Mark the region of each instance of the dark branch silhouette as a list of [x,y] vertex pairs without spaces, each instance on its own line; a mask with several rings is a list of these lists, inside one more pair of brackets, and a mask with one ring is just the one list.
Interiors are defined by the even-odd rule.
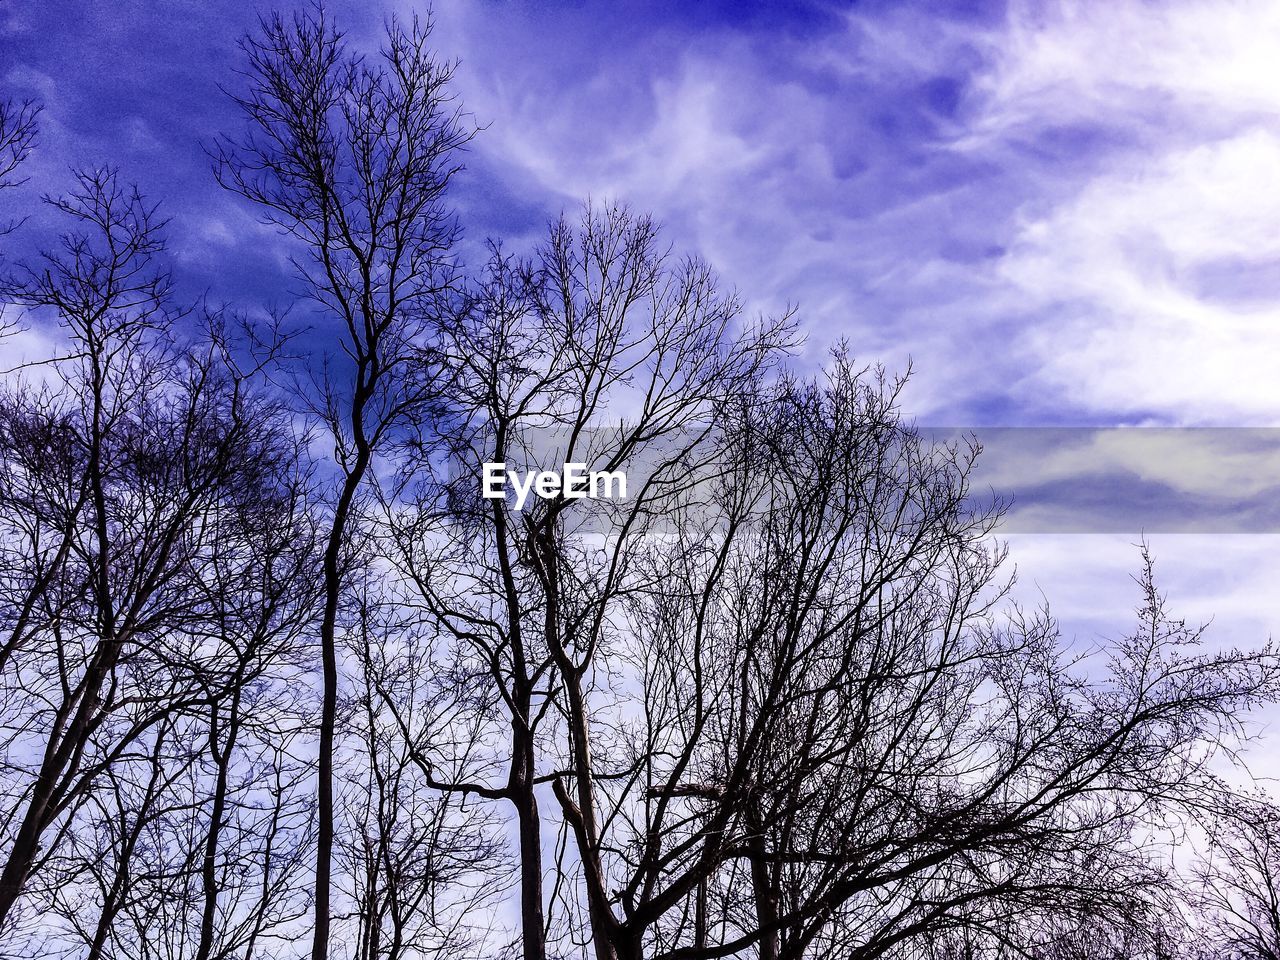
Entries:
[[449,91],[452,67],[436,60],[427,46],[430,22],[389,23],[383,48],[371,59],[352,52],[342,34],[318,7],[287,20],[278,14],[262,21],[258,31],[244,40],[246,90],[233,94],[249,125],[243,139],[221,139],[214,150],[216,176],[225,186],[256,204],[267,222],[276,225],[297,243],[296,266],[307,295],[334,330],[343,355],[335,370],[327,365],[318,380],[315,410],[333,435],[337,475],[323,556],[324,594],[320,638],[323,678],[318,777],[318,813],[313,960],[328,957],[335,823],[334,759],[339,687],[337,624],[346,557],[358,521],[360,495],[372,463],[394,437],[398,428],[434,395],[435,386],[416,363],[420,340],[432,330],[453,277],[451,251],[458,229],[442,198],[470,132]]
[[[1148,546],[1140,547],[1136,623],[1086,650],[1063,637],[1049,611],[1013,604],[997,504],[971,491],[978,441],[929,442],[900,408],[907,377],[856,364],[847,345],[797,374],[797,316],[752,318],[710,265],[669,245],[656,222],[618,202],[588,203],[518,253],[491,239],[483,263],[464,263],[449,191],[475,126],[453,95],[454,67],[430,50],[430,20],[387,23],[379,50],[361,52],[317,6],[260,20],[226,89],[246,123],[208,146],[217,180],[277,231],[297,275],[285,305],[184,306],[173,292],[160,209],[110,166],[73,170],[70,192],[43,200],[64,233],[0,278],[0,301],[53,344],[50,357],[7,372],[0,394],[0,955],[143,960],[464,960],[471,958],[634,960],[1009,960],[1263,960],[1280,956],[1280,829],[1274,802],[1250,783],[1240,748],[1252,737],[1251,711],[1280,699],[1280,661],[1273,647],[1219,649],[1169,611]],[[0,191],[19,184],[37,135],[38,106],[0,99]],[[584,490],[563,487],[559,469],[591,472]],[[527,487],[484,490],[493,467]]]

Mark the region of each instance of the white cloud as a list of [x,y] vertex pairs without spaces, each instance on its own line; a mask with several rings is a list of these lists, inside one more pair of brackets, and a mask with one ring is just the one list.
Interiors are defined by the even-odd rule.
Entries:
[[[1073,2],[1050,4],[1025,1],[1012,7],[1008,32],[1001,38],[998,67],[984,78],[988,106],[977,129],[988,134],[1023,124],[1040,127],[1102,117],[1148,119],[1166,105],[1230,116],[1257,110],[1273,114],[1280,108],[1280,77],[1275,68],[1280,32],[1280,7],[1266,0],[1190,2],[1159,4],[1135,2]],[[1203,116],[1200,122],[1212,125],[1214,116]]]
[[[773,311],[798,301],[816,352],[845,335],[859,357],[900,367],[914,355],[913,412],[936,419],[1002,397],[1005,420],[1082,411],[1089,419],[1194,424],[1263,424],[1280,417],[1280,336],[1280,192],[1272,189],[1280,154],[1280,8],[1267,2],[1158,4],[1122,2],[1015,5],[1006,24],[978,26],[904,14],[849,15],[844,30],[804,40],[763,41],[735,34],[620,50],[607,70],[587,70],[569,86],[546,51],[497,60],[476,7],[456,8],[443,23],[450,44],[462,37],[464,96],[479,117],[493,122],[477,145],[569,205],[586,194],[627,198],[668,222],[678,245],[698,249],[746,293],[752,308]],[[919,129],[920,84],[940,77],[961,81],[962,109]]]
[[1074,125],[1129,138],[1130,148],[1110,150],[1085,182],[1064,196],[1055,182],[1025,200],[1016,236],[996,275],[1004,300],[1026,319],[1021,336],[1035,371],[1019,388],[1045,406],[1068,406],[1121,417],[1148,415],[1158,421],[1189,424],[1271,424],[1280,418],[1280,387],[1273,376],[1280,360],[1280,196],[1274,186],[1280,150],[1280,7],[1267,3],[1189,3],[1170,5],[1121,2],[1105,4],[1021,5],[1015,8],[992,69],[980,77],[981,105],[962,150],[1007,150]]
[[[1280,165],[1280,135],[1256,127],[1231,138],[1183,150],[1098,176],[1074,197],[1039,218],[1025,222],[998,274],[1018,291],[1027,314],[1043,318],[1025,334],[1043,363],[1036,388],[1099,411],[1147,411],[1179,423],[1268,424],[1280,419],[1280,289],[1280,192],[1273,187]],[[1259,264],[1275,278],[1268,296],[1252,299],[1206,295],[1199,278],[1205,270],[1221,264],[1227,273],[1252,271]]]
[[56,389],[59,382],[58,374],[52,361],[66,344],[58,332],[23,318],[21,309],[11,304],[0,303],[0,367],[0,379],[6,388],[14,389],[20,384],[35,388],[49,385]]

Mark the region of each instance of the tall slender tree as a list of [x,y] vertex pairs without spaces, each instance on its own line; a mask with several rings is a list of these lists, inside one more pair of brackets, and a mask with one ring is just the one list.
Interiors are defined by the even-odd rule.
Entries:
[[338,617],[346,566],[358,528],[362,493],[376,456],[385,452],[400,427],[434,397],[435,387],[419,360],[423,342],[439,320],[441,303],[453,280],[452,249],[457,236],[456,222],[445,203],[445,192],[472,129],[452,97],[452,65],[438,60],[428,47],[430,21],[389,22],[382,48],[371,57],[356,53],[319,7],[287,18],[276,15],[262,21],[257,32],[243,40],[245,86],[233,95],[248,123],[243,137],[221,139],[214,150],[216,176],[224,186],[251,201],[296,244],[291,251],[305,295],[321,312],[321,336],[336,336],[342,352],[314,373],[313,410],[333,434],[336,473],[323,555],[323,608],[320,629],[322,704],[319,730],[318,813],[313,960],[323,960],[328,955],[335,822],[334,763],[339,692]]
[[203,586],[218,561],[239,548],[224,518],[271,502],[294,462],[281,411],[213,344],[182,343],[169,336],[174,313],[162,262],[162,224],[152,206],[108,169],[78,173],[76,193],[50,203],[73,223],[59,247],[5,280],[4,296],[59,328],[66,349],[47,363],[43,385],[18,379],[6,387],[0,407],[0,514],[7,560],[2,582],[4,639],[0,671],[5,684],[8,756],[33,758],[14,765],[6,779],[5,858],[0,874],[0,926],[6,923],[32,875],[54,854],[74,809],[86,802],[109,769],[122,773],[145,741],[160,758],[167,739],[156,734],[186,711],[200,709],[210,698],[197,624],[210,615]]
[[[417,758],[434,788],[510,804],[518,824],[522,943],[524,960],[546,957],[548,932],[561,924],[546,911],[543,819],[538,795],[561,778],[593,766],[585,699],[615,638],[609,599],[628,584],[632,543],[662,523],[664,500],[694,480],[717,409],[775,360],[790,334],[786,319],[750,330],[741,326],[739,304],[705,263],[668,254],[654,222],[621,206],[586,208],[580,221],[556,220],[536,255],[526,261],[495,251],[487,273],[470,297],[466,321],[442,339],[454,403],[388,507],[400,568],[427,613],[458,647],[462,673],[487,692],[478,696],[507,743],[492,742],[501,776],[455,779],[438,772],[459,765],[420,737]],[[508,500],[480,498],[484,463],[504,463],[516,470],[579,461],[601,472],[628,472],[628,499],[614,506],[572,499],[530,500],[520,511]],[[591,794],[580,794],[574,808],[587,849],[596,846],[599,826]],[[592,889],[586,907],[600,926],[608,923],[608,908]],[[451,477],[436,481],[430,463],[447,455],[454,462]],[[611,937],[596,935],[591,945],[601,959],[615,955]],[[602,552],[581,544],[601,536],[612,546]],[[613,417],[624,406],[631,416]]]

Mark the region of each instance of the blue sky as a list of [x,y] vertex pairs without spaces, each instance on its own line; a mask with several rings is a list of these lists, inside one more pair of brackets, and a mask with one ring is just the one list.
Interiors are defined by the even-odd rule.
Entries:
[[[471,244],[491,235],[526,241],[553,215],[587,197],[624,199],[664,220],[671,242],[709,258],[756,311],[797,304],[809,339],[802,361],[813,366],[840,337],[864,360],[916,366],[906,405],[923,423],[1280,427],[1280,5],[1268,2],[945,3],[501,2],[450,0],[436,10],[436,40],[442,55],[459,58],[458,92],[485,129],[474,142],[455,194]],[[47,109],[26,195],[11,190],[10,204],[62,187],[68,163],[113,160],[172,216],[171,244],[182,289],[249,307],[287,300],[291,285],[278,238],[214,183],[200,145],[238,122],[218,83],[235,84],[236,39],[268,4],[55,2],[0,3],[0,80],[7,95],[39,97]],[[1182,536],[1153,541],[1173,598],[1191,619],[1216,613],[1223,637],[1260,641],[1280,620],[1272,595],[1280,554],[1275,537]],[[1125,620],[1137,598],[1126,576],[1136,567],[1135,532],[1083,539],[1016,535],[1014,553],[1029,589],[1043,588],[1065,619],[1084,633]],[[423,9],[409,2],[328,5],[358,45],[374,45],[384,15]],[[32,338],[3,348],[39,350]]]
[[[674,242],[702,253],[760,310],[799,304],[814,358],[844,335],[860,357],[917,366],[912,412],[951,423],[1278,425],[1280,338],[1268,334],[1280,296],[1280,202],[1271,186],[1280,158],[1280,80],[1270,65],[1280,49],[1280,11],[1266,3],[922,4],[543,3],[451,2],[436,12],[441,53],[461,60],[458,91],[486,130],[475,142],[456,195],[470,236],[528,237],[551,215],[586,196],[623,198],[660,216]],[[173,216],[173,246],[182,283],[236,301],[288,296],[274,236],[212,182],[200,143],[238,124],[218,83],[235,84],[236,39],[267,5],[183,3],[11,3],[0,9],[1,76],[9,94],[38,96],[47,106],[43,148],[33,165],[33,184],[56,191],[68,163],[113,159]],[[358,44],[375,43],[383,14],[414,12],[413,3],[330,6]]]

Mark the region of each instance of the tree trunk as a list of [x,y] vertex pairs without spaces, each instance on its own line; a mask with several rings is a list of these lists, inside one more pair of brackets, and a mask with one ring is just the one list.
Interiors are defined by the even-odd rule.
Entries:
[[[510,787],[512,801],[516,808],[518,820],[521,881],[521,917],[524,960],[545,960],[545,918],[543,905],[541,832],[538,806],[534,786],[534,752],[532,736],[525,726],[525,718],[513,717],[512,760]],[[526,705],[525,716],[530,714]]]
[[217,705],[212,706],[210,724],[210,745],[217,767],[215,787],[201,870],[203,905],[199,940],[195,960],[208,960],[212,953],[218,893],[216,870],[216,858],[225,813],[230,764],[241,720],[239,711],[242,681],[238,677],[228,714],[227,741],[220,753],[217,744]]
[[327,960],[330,925],[331,880],[335,811],[333,784],[333,757],[337,716],[338,678],[336,644],[337,614],[341,591],[341,552],[348,533],[349,522],[355,497],[371,458],[371,451],[363,431],[363,410],[370,389],[361,370],[361,379],[352,405],[351,423],[355,437],[356,457],[344,480],[327,541],[323,560],[324,608],[320,634],[321,643],[323,692],[318,756],[317,843],[314,901],[314,936],[311,955],[312,960]]
[[749,834],[747,843],[750,850],[750,867],[757,926],[764,931],[759,942],[758,960],[779,960],[779,935],[775,925],[778,918],[778,900],[766,854],[764,827],[757,804],[752,800],[747,804],[747,818]]

